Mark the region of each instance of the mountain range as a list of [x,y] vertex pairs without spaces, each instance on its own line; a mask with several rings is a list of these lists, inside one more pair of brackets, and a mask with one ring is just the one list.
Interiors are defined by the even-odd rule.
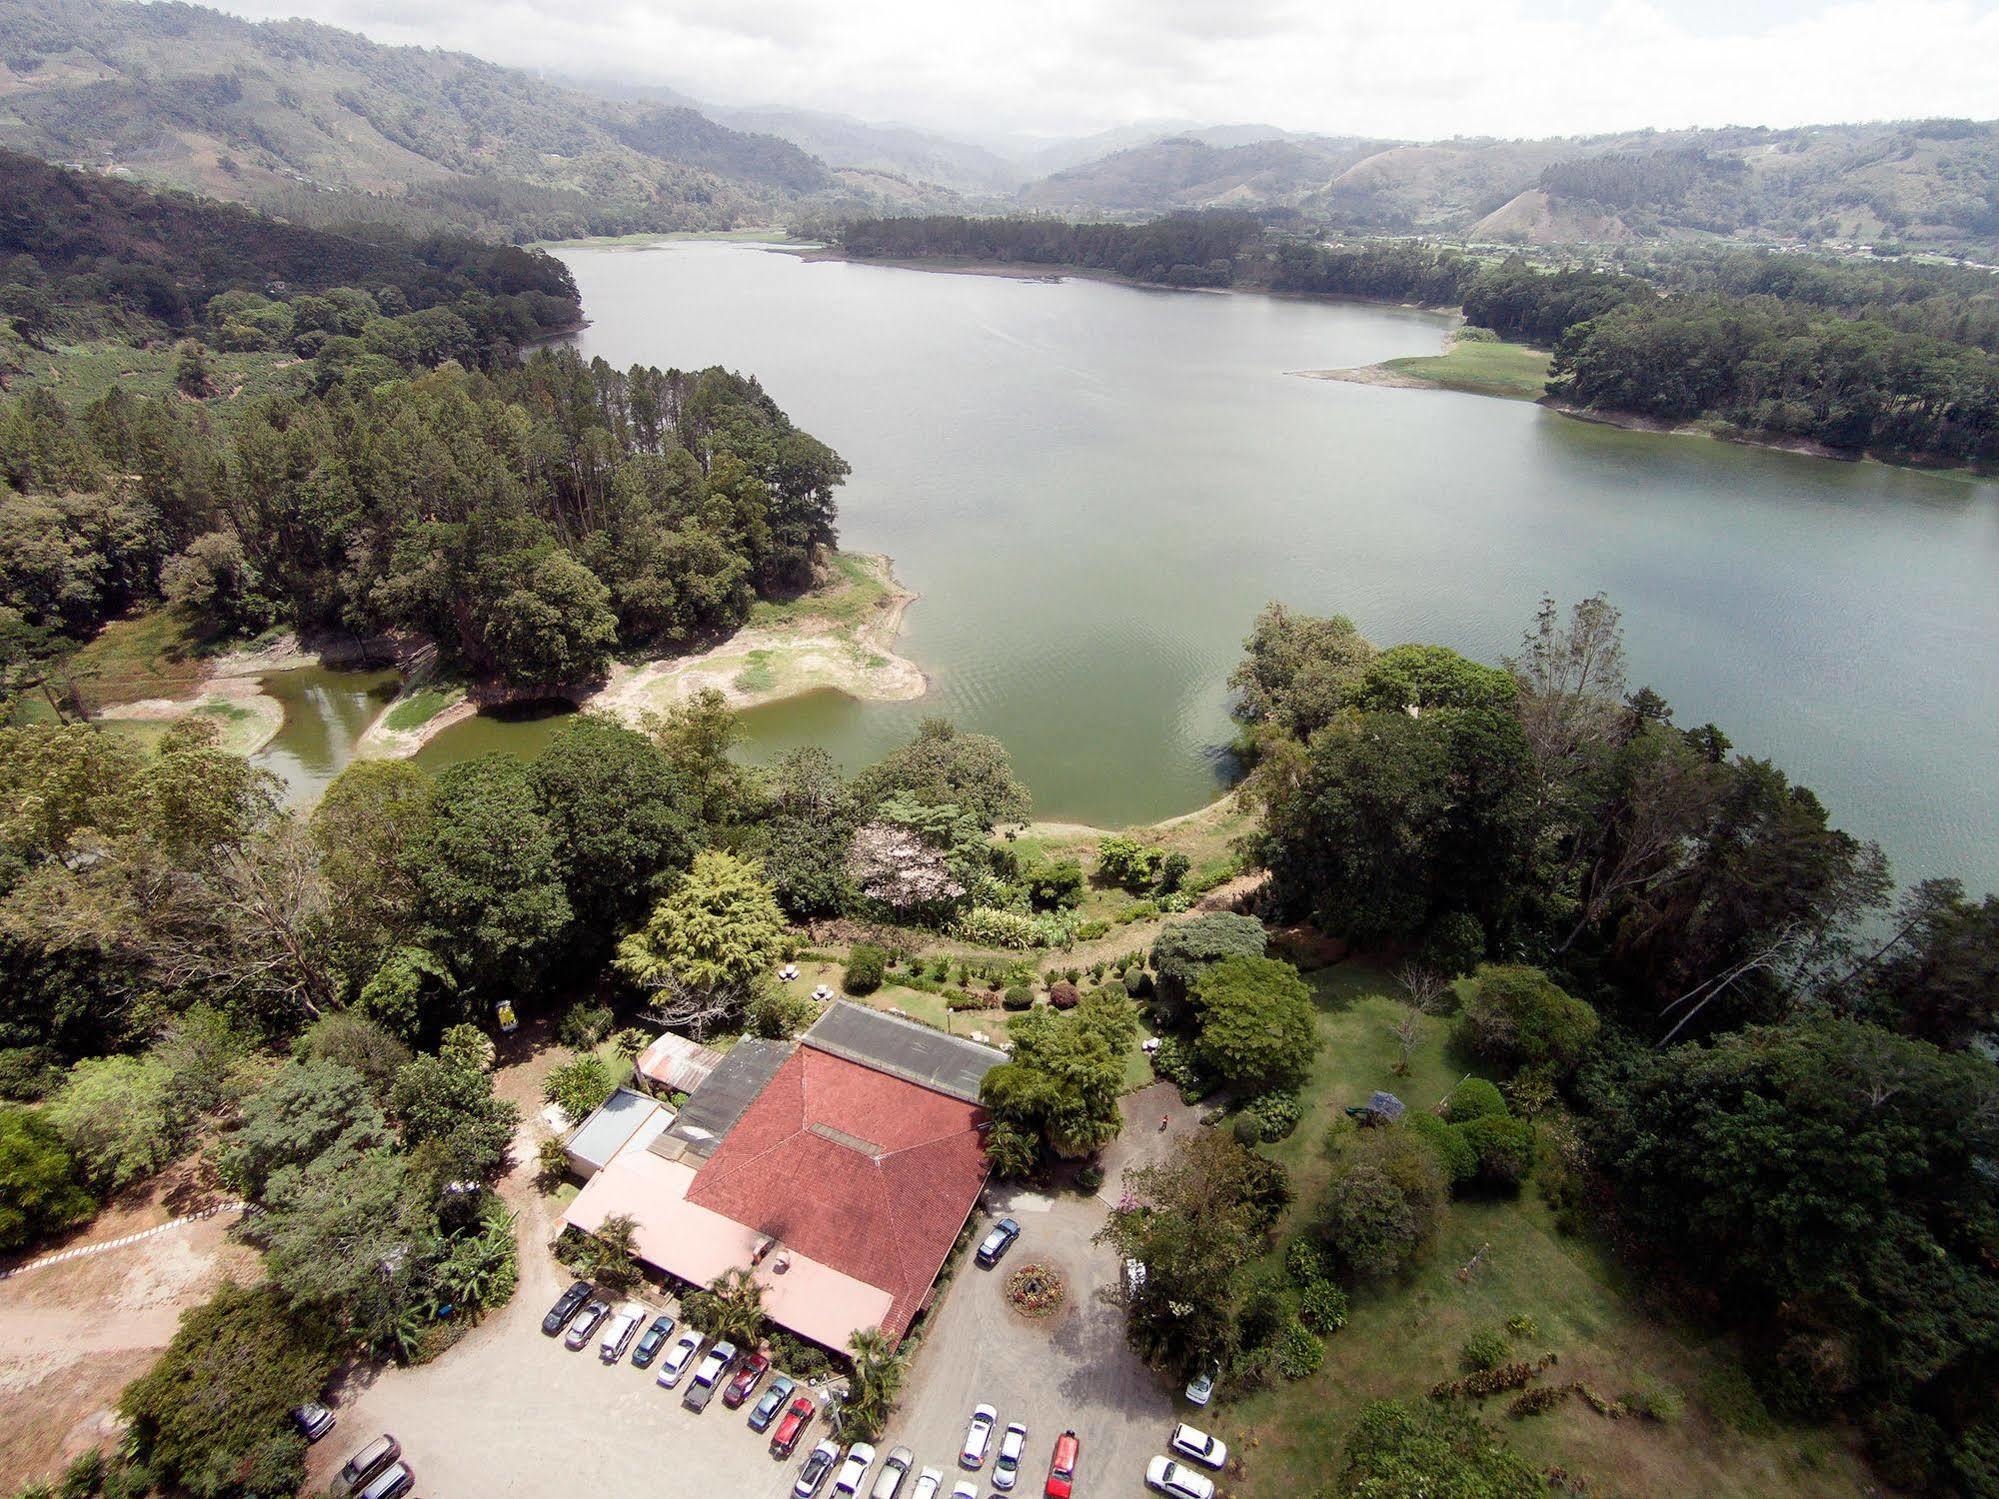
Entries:
[[1179,211],[1238,209],[1348,232],[1440,235],[1482,242],[1558,245],[1712,236],[1797,243],[1897,244],[1999,258],[1999,123],[1939,120],[1779,129],[1730,128],[1525,140],[1467,138],[1430,142],[1295,133],[1268,125],[1154,121],[1082,137],[964,136],[785,107],[717,106],[660,84],[542,77],[450,51],[381,45],[359,35],[301,21],[255,23],[170,0],[0,0],[0,148],[260,206],[307,225],[379,220],[418,232],[449,227],[512,240],[827,221],[855,213],[1040,213],[1132,219]]

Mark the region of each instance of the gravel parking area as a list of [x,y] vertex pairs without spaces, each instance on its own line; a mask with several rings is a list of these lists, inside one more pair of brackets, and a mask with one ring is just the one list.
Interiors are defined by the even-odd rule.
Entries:
[[[1123,1310],[1109,1298],[1121,1270],[1115,1254],[1090,1242],[1107,1213],[1108,1201],[1072,1193],[1049,1196],[994,1186],[977,1221],[980,1233],[999,1217],[1013,1216],[1023,1235],[995,1270],[983,1270],[968,1256],[936,1313],[914,1362],[903,1404],[881,1448],[903,1443],[913,1450],[918,1466],[939,1466],[953,1482],[962,1475],[955,1462],[973,1406],[983,1401],[998,1409],[1000,1427],[1018,1419],[1029,1428],[1021,1476],[1013,1494],[1039,1499],[1054,1441],[1066,1428],[1075,1430],[1082,1446],[1075,1493],[1080,1496],[1142,1496],[1146,1459],[1162,1451],[1176,1417],[1174,1396],[1125,1346]],[[1122,1167],[1163,1150],[1172,1133],[1158,1131],[1160,1113],[1169,1113],[1181,1128],[1195,1127],[1170,1090],[1147,1089],[1126,1098],[1127,1132],[1106,1155],[1106,1197],[1115,1196]],[[1007,1274],[1032,1261],[1059,1267],[1069,1285],[1065,1309],[1047,1322],[1029,1321],[1010,1309],[1002,1293]],[[991,1461],[979,1477],[982,1494],[991,1492]]]

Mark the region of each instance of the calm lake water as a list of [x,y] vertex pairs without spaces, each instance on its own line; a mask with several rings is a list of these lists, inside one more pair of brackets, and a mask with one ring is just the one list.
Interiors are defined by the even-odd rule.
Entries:
[[[1124,825],[1191,809],[1216,794],[1230,731],[1225,683],[1258,607],[1273,597],[1310,612],[1346,612],[1375,642],[1437,641],[1489,662],[1514,647],[1544,590],[1567,602],[1602,589],[1624,610],[1633,684],[1651,683],[1689,724],[1716,720],[1746,752],[1772,757],[1823,795],[1845,827],[1886,844],[1902,876],[1958,871],[1979,888],[1999,883],[1995,726],[1999,709],[1999,486],[1586,425],[1523,403],[1297,379],[1286,371],[1347,366],[1436,349],[1444,323],[1424,314],[1346,304],[1147,291],[1089,281],[1042,283],[817,262],[743,245],[676,242],[653,249],[565,249],[593,325],[573,342],[615,364],[722,365],[755,373],[796,422],[839,449],[855,470],[840,498],[842,545],[893,555],[899,576],[924,597],[909,613],[899,649],[930,673],[932,692],[916,704],[868,705],[826,693],[747,714],[756,755],[819,742],[852,768],[908,736],[927,713],[1003,738],[1042,816]],[[430,764],[504,744],[538,747],[549,727],[476,723],[449,731],[425,752]]]

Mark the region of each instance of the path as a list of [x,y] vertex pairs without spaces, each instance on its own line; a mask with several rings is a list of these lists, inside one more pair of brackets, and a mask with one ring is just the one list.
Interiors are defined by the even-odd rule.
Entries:
[[108,1241],[81,1245],[1,1270],[0,1281],[35,1270],[125,1247],[190,1224],[203,1221],[222,1213],[240,1211],[247,1205],[239,1200],[228,1200],[167,1222]]

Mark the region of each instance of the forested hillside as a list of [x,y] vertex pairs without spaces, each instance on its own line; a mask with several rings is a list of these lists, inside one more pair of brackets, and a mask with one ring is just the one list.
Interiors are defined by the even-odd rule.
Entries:
[[289,218],[323,224],[369,219],[421,231],[447,226],[515,240],[648,229],[703,229],[766,221],[797,196],[842,187],[823,164],[782,139],[730,130],[686,108],[639,100],[615,101],[561,87],[458,53],[380,46],[359,35],[296,20],[255,24],[189,5],[64,0],[40,6],[9,0],[0,4],[0,146],[230,199],[280,207]]
[[1768,241],[1894,243],[1964,250],[1999,259],[1999,125],[1955,119],[1774,130],[1645,131],[1615,136],[1537,140],[1462,139],[1427,143],[1298,136],[1221,149],[1186,136],[1156,140],[1056,174],[1022,191],[1024,205],[1060,212],[1158,213],[1192,209],[1289,210],[1336,229],[1435,233],[1522,244],[1618,243],[1706,234]]

